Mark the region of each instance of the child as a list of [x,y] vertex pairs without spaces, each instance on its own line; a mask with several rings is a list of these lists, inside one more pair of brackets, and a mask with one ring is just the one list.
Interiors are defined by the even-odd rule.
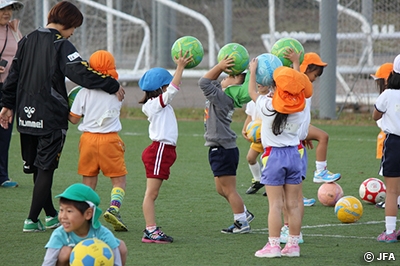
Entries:
[[375,108],[373,112],[373,119],[376,121],[380,120],[380,124],[379,126],[386,136],[383,146],[383,154],[379,172],[380,176],[384,176],[386,187],[385,220],[386,230],[377,237],[377,241],[389,243],[397,242],[399,237],[400,231],[396,232],[396,221],[398,210],[398,206],[397,202],[400,195],[400,162],[399,158],[400,142],[400,113],[398,110],[398,104],[400,100],[400,55],[397,55],[393,64],[393,71],[389,76],[387,82],[387,87],[378,97],[375,104]]
[[[246,157],[251,173],[253,177],[251,186],[246,190],[246,194],[254,194],[260,189],[265,186],[260,183],[261,175],[261,167],[257,160],[258,156],[263,152],[263,148],[261,142],[259,143],[251,143],[251,144]],[[256,111],[254,101],[249,101],[251,102],[247,103],[245,113],[246,111],[247,116],[242,129],[242,134],[244,138],[250,142],[249,137],[248,139],[246,129],[250,121],[261,120],[260,115]],[[270,89],[270,86],[263,86],[257,83],[257,90],[260,95],[267,95]]]
[[[375,81],[380,95],[387,87],[387,80],[390,74],[393,70],[393,63],[385,63],[380,66],[377,70],[375,74],[371,74],[371,76]],[[381,130],[377,137],[377,143],[376,158],[378,159],[382,159],[383,145],[386,135],[382,130]],[[385,207],[385,201],[381,202],[380,202],[375,205],[377,208],[381,208],[384,209]],[[400,208],[400,197],[398,197],[398,208]],[[377,120],[377,124],[379,128],[380,126],[380,120]]]
[[[310,124],[308,129],[308,133],[306,139],[309,144],[309,148],[313,148],[311,141],[314,140],[318,141],[316,149],[316,171],[315,169],[314,174],[313,183],[327,183],[334,182],[340,179],[341,176],[340,173],[333,173],[327,170],[327,155],[329,135],[324,131]],[[322,61],[318,54],[314,53],[307,53],[304,55],[304,59],[300,67],[300,71],[308,76],[309,80],[313,83],[317,77],[321,76],[323,72],[323,68],[328,65]]]
[[127,254],[127,248],[124,241],[116,238],[109,229],[101,225],[99,218],[102,212],[99,207],[100,199],[98,195],[93,189],[86,185],[77,183],[70,186],[61,194],[56,196],[60,201],[60,207],[58,215],[59,220],[62,226],[54,230],[46,246],[46,252],[42,266],[69,265],[69,257],[74,246],[83,240],[89,238],[97,238],[108,244],[113,251],[114,255],[114,266],[125,265]]
[[221,230],[222,233],[234,234],[251,232],[249,223],[254,219],[254,215],[248,211],[236,189],[236,173],[239,160],[239,151],[236,144],[236,134],[230,127],[235,106],[238,99],[231,96],[240,94],[234,94],[232,90],[228,94],[225,90],[231,90],[232,86],[242,84],[245,79],[244,74],[233,76],[228,76],[220,82],[216,81],[223,71],[230,73],[229,67],[233,66],[233,59],[226,57],[205,74],[199,81],[199,86],[207,100],[205,112],[205,146],[209,146],[208,160],[214,175],[214,180],[217,192],[228,201],[234,215],[234,224],[227,228]]
[[173,58],[177,66],[173,77],[166,69],[160,68],[154,68],[147,71],[139,81],[139,87],[145,92],[145,96],[139,103],[143,104],[142,109],[143,113],[148,117],[149,125],[149,136],[153,143],[145,149],[142,154],[142,160],[145,166],[147,179],[146,190],[143,202],[143,212],[146,224],[142,241],[144,243],[169,243],[173,242],[173,238],[164,234],[156,224],[155,213],[155,201],[158,196],[160,188],[164,180],[169,180],[170,168],[176,160],[176,146],[178,134],[178,130],[176,118],[172,107],[170,103],[175,96],[179,91],[179,87],[185,66],[192,60],[192,57],[187,57],[188,53],[187,51],[183,57],[181,53],[179,58]]
[[[125,148],[124,143],[118,134],[122,127],[119,118],[122,101],[119,101],[116,95],[107,93],[101,90],[89,90],[83,87],[78,93],[71,107],[69,117],[70,123],[77,124],[82,117],[82,123],[79,124],[78,129],[83,132],[80,139],[78,173],[83,176],[83,183],[95,189],[97,185],[99,170],[106,176],[110,178],[112,185],[110,206],[104,214],[105,220],[113,225],[115,231],[128,231],[127,227],[122,220],[120,214],[120,210],[125,193],[126,185],[126,176],[127,172],[124,157]],[[100,50],[93,53],[89,60],[90,67],[100,75],[109,76],[118,79],[114,58],[110,52]]]
[[[254,73],[257,66],[257,57],[250,62],[250,75],[249,93],[262,117],[261,140],[266,152],[262,155],[264,167],[262,172],[261,183],[265,185],[269,201],[268,227],[269,231],[268,243],[254,254],[258,257],[266,257],[270,258],[283,256],[296,257],[300,256],[299,240],[302,216],[298,201],[301,194],[302,172],[302,164],[299,150],[301,147],[298,132],[301,125],[306,118],[304,110],[305,106],[305,98],[309,98],[312,94],[312,84],[305,75],[293,69],[286,67],[279,67],[275,70],[273,75],[276,87],[273,97],[259,97],[256,91],[255,75]],[[281,251],[280,241],[281,215],[285,203],[289,219],[289,236],[285,248]]]
[[[326,165],[326,158],[328,139],[329,137],[327,133],[310,124],[311,116],[311,97],[306,99],[306,110],[307,122],[302,124],[299,134],[304,147],[302,161],[304,166],[303,173],[303,180],[306,178],[308,159],[306,148],[313,149],[312,140],[318,140],[318,143],[316,151],[316,163],[317,169],[322,166]],[[299,65],[299,54],[297,54],[292,51],[288,51],[287,56],[293,62],[294,69],[299,70],[307,76],[311,82],[315,82],[316,78],[322,75],[324,67],[328,64],[322,61],[318,54],[314,53],[307,53],[304,55],[304,59],[301,65]],[[320,183],[322,179],[326,182],[333,182],[341,178],[340,174],[333,174],[326,170],[321,170],[324,172],[315,171],[313,182]],[[284,212],[284,225],[281,229],[281,243],[286,243],[289,233],[287,212]],[[313,206],[317,200],[313,198],[308,199],[302,196],[298,201],[303,203],[304,206]],[[301,233],[299,243],[303,243],[304,241]],[[298,206],[302,209],[303,214],[304,210],[303,206]]]

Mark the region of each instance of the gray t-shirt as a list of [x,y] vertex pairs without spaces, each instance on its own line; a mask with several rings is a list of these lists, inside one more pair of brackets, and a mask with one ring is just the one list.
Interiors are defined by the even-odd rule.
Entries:
[[234,112],[234,100],[223,92],[220,82],[205,78],[201,78],[198,83],[203,92],[204,96],[206,97],[205,118],[205,132],[204,137],[206,141],[205,146],[221,146],[226,149],[236,148],[236,134],[230,127],[232,120],[232,116]]

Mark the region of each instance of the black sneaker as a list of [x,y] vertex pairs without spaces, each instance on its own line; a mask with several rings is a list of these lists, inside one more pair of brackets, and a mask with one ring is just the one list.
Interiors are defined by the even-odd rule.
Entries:
[[258,181],[254,181],[251,186],[247,189],[246,194],[254,194],[260,189],[265,186]]
[[169,243],[173,242],[173,238],[164,234],[160,229],[158,226],[153,232],[150,232],[146,229],[143,231],[144,233],[142,240],[143,243]]
[[[375,207],[383,209],[385,209],[385,201],[377,203],[376,203]],[[398,205],[398,209],[400,209],[400,205]]]
[[266,197],[267,197],[267,193],[265,192],[264,191],[262,195]]
[[250,223],[254,220],[255,217],[254,214],[247,210],[246,213],[246,218],[249,224]]
[[232,225],[227,228],[221,230],[221,233],[231,234],[248,233],[250,232],[250,226],[248,221],[240,222],[236,220],[233,225]]

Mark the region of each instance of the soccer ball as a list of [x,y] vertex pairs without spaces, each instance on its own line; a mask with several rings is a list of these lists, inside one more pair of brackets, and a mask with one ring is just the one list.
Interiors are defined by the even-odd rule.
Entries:
[[114,255],[112,249],[104,242],[96,238],[88,238],[78,243],[73,249],[70,256],[70,265],[73,266],[114,266]]
[[193,68],[199,65],[203,58],[204,54],[203,46],[202,45],[200,41],[196,38],[192,36],[183,36],[175,41],[171,49],[171,55],[172,59],[177,58],[179,57],[180,53],[181,50],[182,52],[182,56],[188,51],[189,51],[188,56],[193,56],[193,60],[187,64],[185,68],[188,69]]
[[362,182],[362,183],[359,188],[359,193],[360,197],[363,201],[368,203],[375,204],[384,201],[386,197],[386,187],[385,185],[380,179],[376,178],[369,178]]
[[328,206],[335,206],[335,205],[340,198],[343,197],[343,191],[340,185],[334,182],[332,183],[326,183],[322,184],[318,190],[318,199],[323,205]]
[[258,61],[258,63],[256,71],[256,82],[261,85],[265,86],[269,86],[273,84],[273,73],[275,69],[283,65],[282,64],[282,63],[278,57],[272,54],[268,53],[263,53],[265,54],[262,54],[257,57]]
[[301,52],[299,60],[300,65],[303,62],[304,58],[304,49],[301,43],[297,40],[293,38],[282,38],[275,42],[271,49],[271,54],[276,55],[282,62],[284,66],[290,67],[292,66],[292,62],[288,59],[284,57],[284,53],[285,55],[287,48],[291,48],[297,53]]
[[340,199],[336,204],[334,209],[335,213],[335,214],[340,221],[344,223],[352,223],[357,221],[362,217],[363,211],[363,207],[361,202],[356,198],[352,196],[345,196]]
[[76,97],[76,96],[78,93],[82,88],[81,86],[77,86],[72,89],[71,90],[68,94],[68,102],[69,108],[71,108],[74,101]]
[[250,141],[254,143],[260,143],[261,133],[261,121],[257,120],[253,120],[247,125],[246,130],[246,134]]
[[220,50],[217,57],[218,63],[222,60],[227,56],[234,59],[234,65],[229,69],[233,71],[229,73],[227,71],[227,74],[232,75],[237,75],[243,72],[248,66],[250,57],[248,52],[246,48],[240,44],[236,43],[228,43],[220,49]]

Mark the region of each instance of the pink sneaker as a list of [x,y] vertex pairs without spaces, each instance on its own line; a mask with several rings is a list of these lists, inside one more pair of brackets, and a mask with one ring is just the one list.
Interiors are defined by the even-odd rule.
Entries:
[[282,248],[281,254],[282,256],[291,257],[299,257],[300,255],[300,250],[299,245],[293,245],[289,247],[287,243],[283,249]]
[[377,238],[377,241],[380,242],[393,243],[398,241],[397,238],[398,237],[396,233],[396,231],[394,231],[394,232],[390,234],[386,234],[385,230],[384,232],[380,234]]
[[279,246],[271,246],[269,242],[262,248],[262,249],[257,251],[255,254],[256,257],[264,257],[268,258],[281,257],[281,247]]

